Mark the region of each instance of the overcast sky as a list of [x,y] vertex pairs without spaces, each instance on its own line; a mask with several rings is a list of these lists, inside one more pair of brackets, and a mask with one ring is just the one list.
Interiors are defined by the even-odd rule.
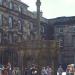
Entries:
[[[53,18],[63,16],[75,16],[75,0],[40,0],[41,2],[41,9],[43,13],[43,16],[49,19],[49,18]],[[35,5],[36,1],[37,0],[21,0],[24,2],[29,5],[29,10],[34,11],[36,11],[36,3]]]

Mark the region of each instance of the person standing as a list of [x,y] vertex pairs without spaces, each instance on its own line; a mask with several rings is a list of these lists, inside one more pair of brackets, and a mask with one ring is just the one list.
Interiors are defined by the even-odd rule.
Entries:
[[28,71],[28,68],[26,66],[24,69],[24,75],[27,75]]
[[62,75],[63,71],[63,68],[60,66],[62,65],[60,65],[57,72],[60,74],[58,75]]
[[12,74],[12,75],[16,75],[16,71],[15,67],[13,67]]
[[7,65],[8,67],[8,75],[11,75],[12,74],[11,67],[11,63],[9,61]]
[[2,75],[2,70],[3,66],[4,65],[0,64],[0,75]]
[[3,65],[2,71],[2,75],[8,75],[8,69],[7,65]]
[[51,67],[47,66],[46,71],[47,71],[47,75],[52,75],[52,71]]
[[43,67],[41,71],[41,75],[47,75],[47,71],[45,67]]
[[37,75],[37,67],[36,69],[35,65],[32,65],[31,71],[31,75]]

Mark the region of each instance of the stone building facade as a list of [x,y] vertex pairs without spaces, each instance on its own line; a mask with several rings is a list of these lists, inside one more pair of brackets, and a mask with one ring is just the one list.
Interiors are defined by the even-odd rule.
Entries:
[[[42,16],[42,12],[40,12],[40,24],[41,32],[40,30],[41,35],[40,36],[42,40],[43,41],[39,40],[38,42],[38,36],[39,38],[38,31],[38,27],[36,23],[37,23],[37,17],[36,12],[30,12],[28,9],[29,6],[19,0],[0,0],[0,63],[5,64],[9,61],[14,65],[19,64],[17,65],[24,66],[21,64],[24,64],[25,65],[26,63],[31,64],[35,62],[36,64],[35,59],[37,62],[37,59],[41,58],[44,63],[42,64],[49,64],[50,58],[47,56],[51,54],[46,54],[51,50],[50,45],[52,42],[49,40],[53,40],[58,41],[58,44],[60,48],[59,63],[59,64],[66,65],[75,62],[75,45],[75,21],[74,23],[75,17],[61,17],[53,19],[47,19],[43,17]],[[40,50],[41,50],[43,54],[40,58],[39,56],[38,58]],[[24,58],[24,61],[20,61],[23,60]],[[45,59],[43,58],[44,56],[45,58]],[[27,59],[27,63],[26,61]],[[47,63],[48,61],[49,63]],[[8,60],[5,60],[6,59]]]
[[[0,22],[1,20],[0,25],[4,33],[5,30],[6,34],[6,40],[8,40],[8,36],[9,36],[9,40],[12,40],[9,42],[16,42],[24,40],[31,40],[35,39],[36,40],[38,35],[37,34],[37,29],[38,31],[36,21],[36,15],[33,13],[27,10],[28,6],[20,1],[16,0],[1,0],[2,2],[3,3],[0,2],[1,3],[0,6]],[[41,18],[41,31],[39,32],[44,33],[44,24],[47,24],[47,19],[46,19],[42,17]],[[12,38],[13,36],[13,40]],[[19,39],[16,39],[17,38]]]
[[[49,49],[50,45],[49,46],[50,42],[51,41],[47,42],[44,40],[45,32],[44,25],[45,27],[48,23],[48,20],[42,17],[42,15],[40,15],[40,26],[41,30],[40,31],[41,35],[40,36],[42,40],[43,40],[45,41],[38,40],[39,35],[38,34],[38,27],[36,23],[37,19],[36,12],[30,12],[28,9],[28,5],[25,4],[19,0],[0,0],[0,64],[7,64],[9,62],[14,66],[20,66],[22,69],[23,65],[29,64],[36,63],[36,60],[38,63],[37,59],[39,58],[39,54],[40,50],[42,50],[44,55],[42,55],[45,57],[45,60],[43,60],[44,62],[48,64],[46,61],[45,61],[48,57],[48,60],[49,60],[48,56],[46,59],[46,55],[47,56],[45,53],[47,52],[48,54],[47,50],[51,50]],[[41,11],[40,14],[42,14]],[[42,58],[44,59],[43,57]]]
[[54,36],[54,39],[58,41],[58,44],[60,48],[59,62],[60,65],[61,63],[64,67],[65,68],[67,64],[70,64],[75,63],[75,37],[74,39],[75,35],[75,17],[57,17],[59,18],[51,19],[49,21],[49,30],[52,26],[53,30],[52,32],[54,33],[50,35],[52,35],[53,38]]

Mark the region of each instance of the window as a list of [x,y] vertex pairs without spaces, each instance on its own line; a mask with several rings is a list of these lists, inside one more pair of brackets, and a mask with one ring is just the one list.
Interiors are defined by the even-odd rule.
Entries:
[[18,11],[19,9],[17,4],[15,3],[14,2],[14,7],[13,7],[15,11]]
[[59,32],[63,33],[61,32],[63,32],[63,28],[59,28]]
[[22,41],[22,37],[20,36],[18,36],[18,42],[21,42]]
[[61,35],[57,37],[58,41],[58,43],[59,47],[63,47],[64,45],[64,35]]
[[22,24],[21,20],[18,20],[18,28],[20,32],[22,29]]
[[75,48],[75,35],[72,35],[72,44]]
[[6,43],[8,43],[8,33],[4,33],[6,34],[3,34],[2,39],[3,37],[3,42]]
[[9,2],[9,8],[12,9],[13,9],[13,3],[11,2]]
[[44,31],[44,26],[42,29],[42,30],[44,34],[45,29]]
[[0,0],[0,5],[2,5],[3,1],[4,0]]
[[59,39],[58,41],[58,45],[60,48],[63,47],[63,40]]
[[9,28],[10,30],[13,26],[13,18],[11,17],[9,17]]
[[75,31],[75,26],[72,27],[73,31],[74,33]]
[[33,30],[33,23],[30,23],[29,25],[29,29]]
[[8,36],[10,44],[11,43],[13,42],[13,38],[12,34],[9,34]]
[[17,37],[18,39],[17,35],[18,36],[15,32],[13,35],[13,40],[15,44],[17,41]]
[[2,25],[2,15],[0,13],[0,28]]
[[19,12],[22,12],[22,9],[20,5],[19,8]]
[[0,44],[2,39],[1,38],[2,38],[2,34],[0,33]]
[[75,32],[75,27],[73,31]]
[[44,26],[41,26],[41,32],[44,33]]

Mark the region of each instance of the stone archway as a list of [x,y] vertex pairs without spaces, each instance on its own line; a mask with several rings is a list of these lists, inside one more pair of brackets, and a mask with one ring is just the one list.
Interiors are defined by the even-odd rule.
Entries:
[[4,49],[2,52],[1,50],[0,57],[0,64],[7,64],[9,62],[13,65],[11,66],[16,66],[14,65],[19,66],[17,65],[18,63],[18,55],[16,51],[16,50],[9,48]]

